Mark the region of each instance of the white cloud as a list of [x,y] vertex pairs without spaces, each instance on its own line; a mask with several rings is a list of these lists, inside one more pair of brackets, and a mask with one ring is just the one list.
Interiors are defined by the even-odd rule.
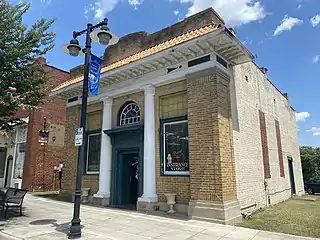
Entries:
[[316,27],[320,22],[320,14],[318,14],[314,16],[310,19],[310,21],[313,27]]
[[246,37],[244,41],[242,43],[247,46],[252,44],[253,42],[253,40],[252,40],[247,37]]
[[286,14],[283,20],[282,20],[280,24],[276,29],[274,32],[274,36],[280,35],[281,33],[285,31],[289,31],[294,27],[303,23],[303,20],[296,18],[290,17],[287,15]]
[[88,18],[88,16],[90,12],[94,12],[95,8],[96,7],[92,4],[88,5],[84,7],[84,15],[87,20]]
[[205,9],[211,7],[218,12],[225,21],[227,25],[233,26],[237,26],[251,22],[263,19],[266,15],[265,9],[261,2],[256,0],[180,0],[180,3],[186,3],[191,4],[188,10],[187,16],[192,15]]
[[180,12],[179,10],[176,10],[173,12],[175,16],[178,16]]
[[320,55],[316,55],[313,59],[313,63],[315,64],[319,62],[320,59]]
[[[46,5],[50,5],[51,4],[51,0],[40,0],[40,2]],[[20,2],[20,1],[19,0],[19,2]]]
[[128,0],[128,3],[132,6],[134,6],[134,9],[137,9],[137,6],[142,4],[144,0]]
[[90,10],[94,12],[94,18],[97,20],[103,20],[108,12],[110,12],[115,8],[119,1],[120,0],[96,0],[92,5],[91,3],[91,8]]
[[297,7],[297,9],[300,9],[302,6],[300,3]]
[[304,121],[311,116],[309,112],[296,112],[295,115],[296,117],[296,121],[299,122]]
[[312,127],[311,129],[307,130],[307,132],[313,132],[311,133],[315,136],[320,136],[320,128],[316,127]]

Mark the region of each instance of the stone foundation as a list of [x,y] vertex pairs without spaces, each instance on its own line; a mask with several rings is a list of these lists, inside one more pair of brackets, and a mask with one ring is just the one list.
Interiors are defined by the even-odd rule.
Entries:
[[149,212],[151,211],[155,211],[159,210],[160,207],[159,206],[157,201],[153,201],[146,199],[142,198],[138,198],[137,203],[137,210],[140,211],[145,211]]
[[231,201],[222,203],[205,201],[190,201],[188,209],[188,216],[193,219],[204,221],[208,221],[223,224],[233,224],[241,219],[241,210],[240,205],[238,201]]
[[100,206],[101,206],[105,207],[110,205],[110,198],[108,197],[103,197],[94,195],[94,196],[91,197],[89,201],[95,205]]

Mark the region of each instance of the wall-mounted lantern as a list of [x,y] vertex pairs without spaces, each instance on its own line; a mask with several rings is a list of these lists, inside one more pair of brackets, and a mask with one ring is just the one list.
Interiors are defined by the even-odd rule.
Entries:
[[49,135],[49,131],[47,129],[47,124],[45,116],[44,118],[44,122],[43,129],[39,130],[39,138],[38,142],[42,145],[40,146],[43,146],[48,143]]

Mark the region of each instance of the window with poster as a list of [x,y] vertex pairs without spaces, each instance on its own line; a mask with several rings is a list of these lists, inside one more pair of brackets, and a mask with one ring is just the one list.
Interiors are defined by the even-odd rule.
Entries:
[[160,143],[161,171],[161,175],[176,176],[189,176],[189,152],[188,123],[187,116],[182,116],[184,117],[179,117],[163,119],[160,120]]

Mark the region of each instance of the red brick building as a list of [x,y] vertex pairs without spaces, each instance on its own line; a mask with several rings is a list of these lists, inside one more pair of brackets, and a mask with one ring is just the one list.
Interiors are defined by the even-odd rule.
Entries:
[[[63,150],[64,142],[64,131],[66,119],[66,102],[59,98],[46,97],[41,105],[35,110],[31,111],[19,110],[17,116],[25,120],[25,124],[15,127],[13,131],[6,134],[7,136],[0,143],[5,153],[0,160],[0,184],[5,187],[19,187],[28,189],[31,191],[47,191],[59,189],[59,172],[57,168],[62,160],[64,154]],[[46,59],[42,58],[38,60],[43,66],[48,73],[48,79],[45,86],[47,92],[69,79],[69,73],[54,67],[46,64]],[[39,144],[39,130],[44,128],[45,118],[46,120],[46,128],[49,132],[49,136],[48,143],[43,145]]]

